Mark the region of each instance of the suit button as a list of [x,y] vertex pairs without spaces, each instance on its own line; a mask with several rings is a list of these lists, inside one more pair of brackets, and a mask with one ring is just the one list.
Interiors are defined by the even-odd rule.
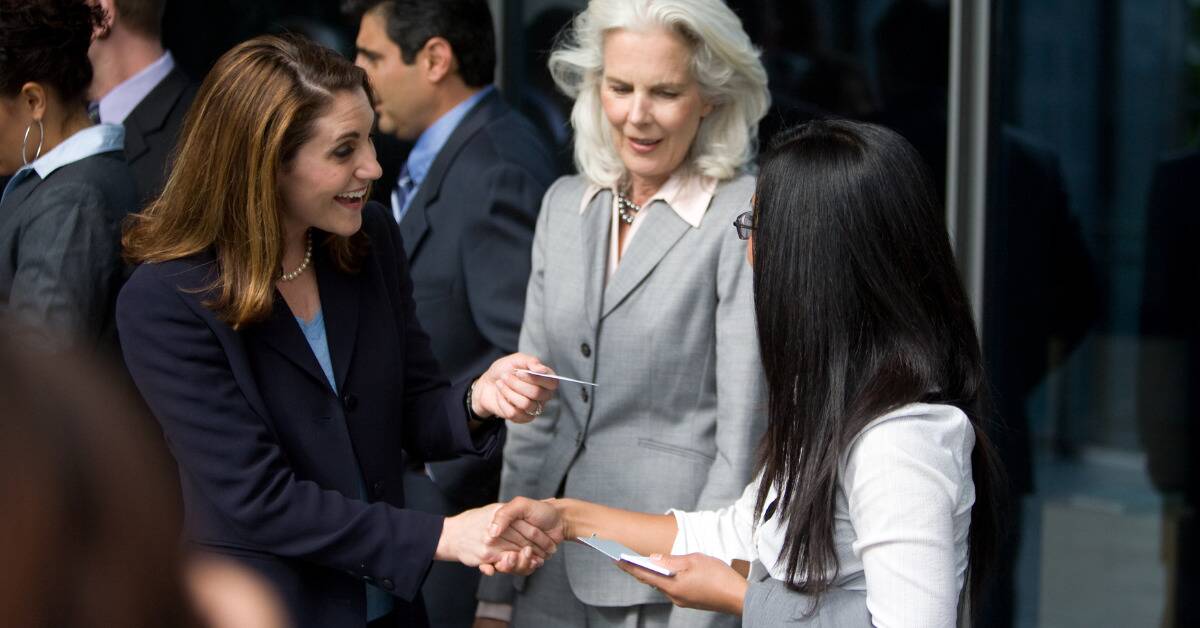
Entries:
[[375,481],[372,487],[372,492],[374,497],[378,499],[382,497],[384,492],[385,487],[385,483],[382,481]]
[[583,343],[580,348],[582,355],[586,358],[590,357],[591,353],[591,348],[587,343]]
[[353,412],[356,409],[358,401],[356,396],[347,392],[342,399],[345,410]]
[[586,387],[581,387],[581,397],[583,402],[586,403],[589,401],[589,395],[588,391]]
[[388,591],[392,591],[394,589],[394,585],[392,581],[388,578],[384,578],[381,582],[382,588]]

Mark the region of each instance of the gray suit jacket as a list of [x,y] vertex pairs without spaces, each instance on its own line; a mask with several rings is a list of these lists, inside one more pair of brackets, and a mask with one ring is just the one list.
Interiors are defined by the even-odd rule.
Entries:
[[[560,178],[547,193],[537,224],[520,350],[537,356],[562,375],[599,383],[596,389],[565,383],[541,417],[528,424],[511,426],[504,454],[501,499],[522,495],[538,498],[563,495],[642,512],[720,508],[736,500],[750,479],[755,451],[765,426],[765,386],[757,345],[752,298],[752,277],[744,246],[731,226],[736,215],[748,209],[754,180],[748,175],[720,184],[699,228],[693,228],[662,202],[653,203],[614,275],[606,282],[612,195],[606,190],[596,195],[581,214],[580,205],[587,183],[577,176]],[[666,598],[618,570],[601,553],[571,542],[559,554],[566,563],[571,588],[580,601],[594,606],[623,606],[667,602]],[[481,584],[481,600],[508,601],[524,582],[493,577]]]
[[135,184],[121,151],[96,154],[56,169],[44,180],[34,173],[17,183],[0,204],[0,316],[7,324],[16,323],[38,332],[28,341],[40,348],[56,350],[72,346],[115,351],[115,301],[122,277],[120,254],[120,223],[126,214],[136,209]]

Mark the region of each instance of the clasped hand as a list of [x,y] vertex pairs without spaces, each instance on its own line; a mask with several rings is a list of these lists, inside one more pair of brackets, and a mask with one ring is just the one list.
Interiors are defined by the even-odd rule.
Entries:
[[544,502],[519,498],[507,504],[500,503],[470,510],[446,519],[435,557],[442,560],[453,560],[478,568],[484,575],[492,575],[498,572],[522,575],[528,575],[542,565],[547,557],[554,553],[565,537],[561,519],[554,507]]

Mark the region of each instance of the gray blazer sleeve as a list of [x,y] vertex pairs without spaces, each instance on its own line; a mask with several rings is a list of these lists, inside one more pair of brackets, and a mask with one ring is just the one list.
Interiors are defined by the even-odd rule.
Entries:
[[735,237],[729,227],[729,237],[722,239],[717,277],[718,302],[716,316],[716,363],[720,365],[716,380],[717,397],[716,456],[695,506],[696,511],[723,508],[740,496],[752,471],[756,448],[764,430],[766,390],[759,351],[754,310],[752,269],[746,258],[747,244]]
[[[543,455],[551,440],[553,427],[561,410],[556,396],[546,404],[543,414],[529,423],[521,424],[509,423],[507,438],[504,449],[500,493],[500,501],[507,501],[517,496],[542,497],[535,494]],[[553,184],[544,197],[534,236],[529,281],[526,293],[525,313],[519,341],[519,351],[544,359],[548,352],[543,321],[543,308],[546,235],[556,197],[564,178]],[[515,577],[503,573],[488,577],[483,577],[478,591],[479,600],[500,603],[511,603],[515,595]]]
[[101,192],[92,186],[74,182],[55,185],[38,199],[41,207],[32,213],[32,219],[25,225],[14,271],[9,311],[14,318],[35,331],[37,345],[50,349],[63,349],[72,343],[96,341],[100,337],[114,277],[119,269],[118,240],[110,223]]

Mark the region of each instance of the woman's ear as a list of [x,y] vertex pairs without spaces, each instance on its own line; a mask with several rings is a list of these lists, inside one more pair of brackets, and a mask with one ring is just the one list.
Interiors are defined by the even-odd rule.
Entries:
[[753,269],[754,259],[754,236],[750,235],[747,242],[746,257],[748,263]]
[[19,93],[17,100],[19,106],[25,110],[33,120],[42,120],[45,115],[47,106],[47,94],[45,89],[41,84],[34,82],[28,82],[23,85]]

